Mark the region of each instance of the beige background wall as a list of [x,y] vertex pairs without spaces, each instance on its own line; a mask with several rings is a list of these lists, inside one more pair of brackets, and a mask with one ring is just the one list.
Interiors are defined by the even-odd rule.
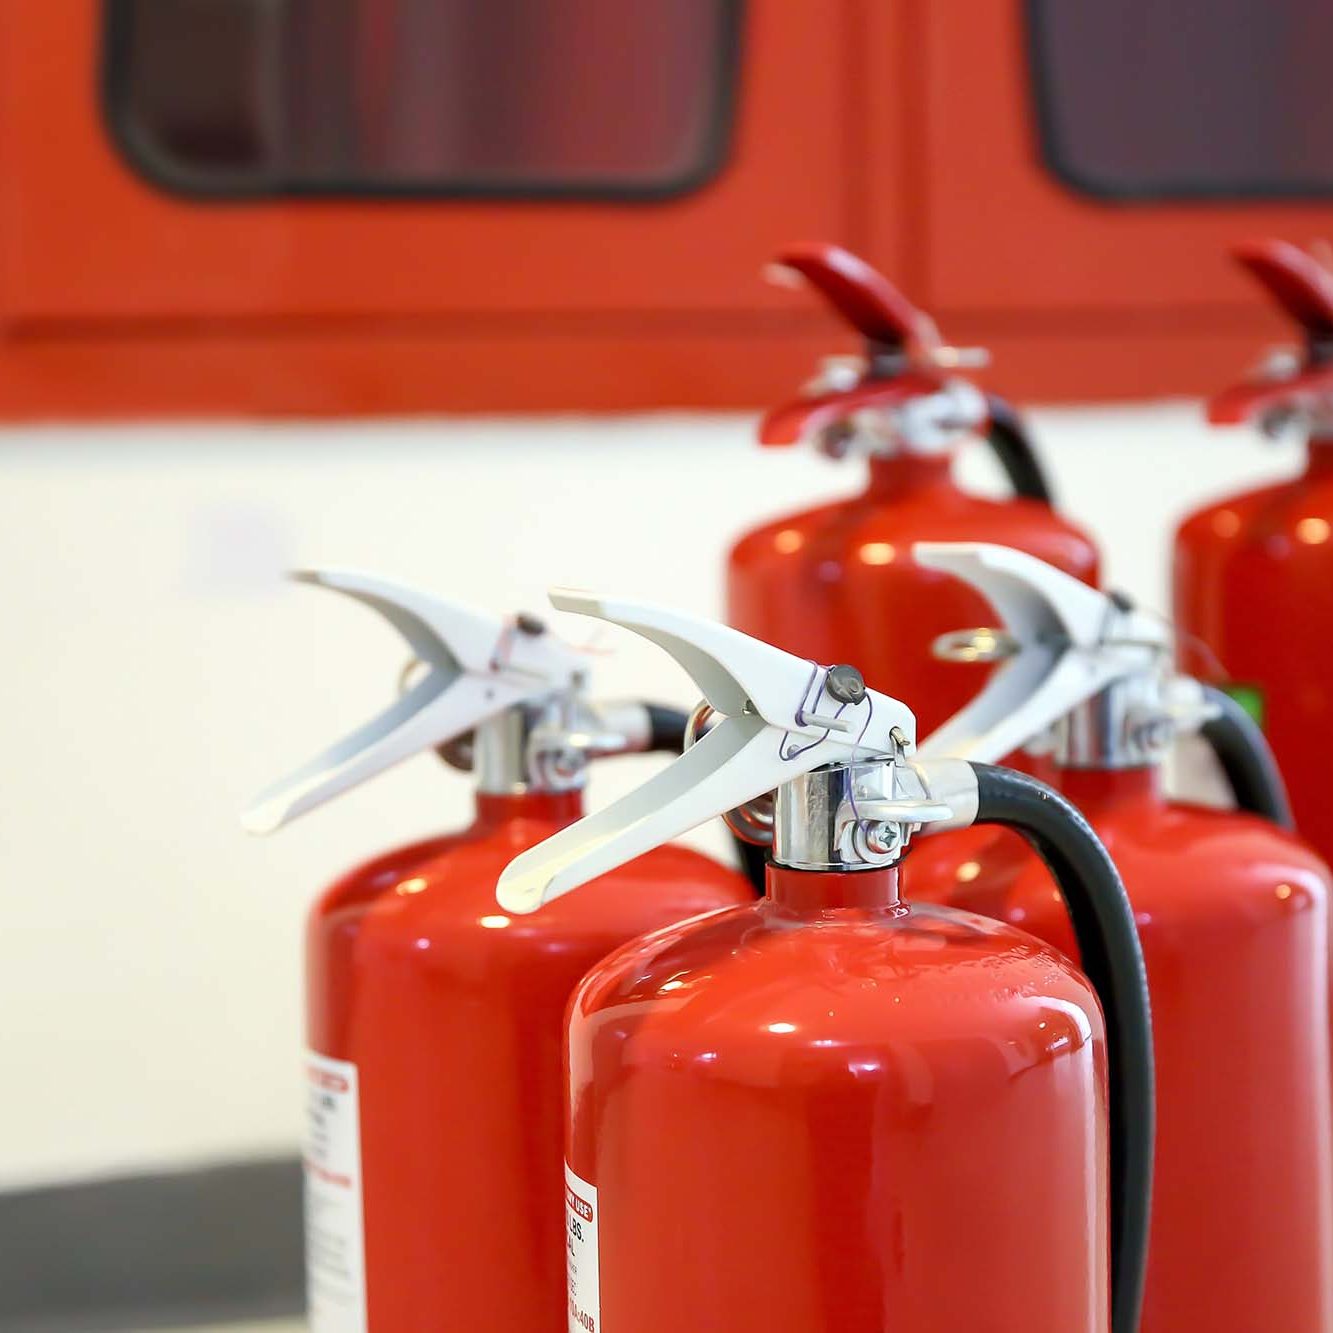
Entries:
[[[248,795],[380,706],[405,656],[399,640],[370,613],[320,591],[278,585],[278,570],[302,562],[368,566],[499,610],[541,606],[547,581],[611,587],[713,613],[720,610],[719,574],[728,540],[753,520],[856,488],[858,467],[830,464],[803,451],[759,453],[748,418],[647,419],[27,430],[0,432],[0,599],[5,625],[0,716],[0,1078],[0,1186],[290,1149],[298,1135],[299,937],[302,914],[319,885],[363,855],[466,818],[467,782],[424,756],[263,842],[241,834],[234,814]],[[1136,409],[1042,411],[1035,421],[1063,503],[1103,539],[1113,581],[1163,609],[1171,523],[1199,498],[1299,467],[1299,450],[1265,448],[1240,433],[1207,432],[1189,404]],[[625,637],[600,671],[606,694],[638,690],[692,704],[689,684],[662,655]],[[601,800],[644,775],[646,759],[605,767],[592,796]],[[968,451],[961,472],[980,488],[999,488],[983,449]]]

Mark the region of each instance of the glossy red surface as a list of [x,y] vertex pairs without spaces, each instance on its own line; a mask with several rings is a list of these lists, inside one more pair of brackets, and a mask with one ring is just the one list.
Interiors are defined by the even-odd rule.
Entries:
[[569,1012],[569,1162],[599,1192],[600,1322],[606,1333],[677,1333],[686,1328],[773,1333],[924,1333],[968,1329],[1031,1333],[1105,1333],[1108,1296],[1105,1044],[1100,1008],[1086,981],[1054,951],[1011,927],[942,908],[901,903],[894,870],[826,876],[770,868],[769,898],[636,940],[597,966],[579,986]]
[[1267,382],[1260,380],[1245,382],[1231,387],[1209,399],[1207,420],[1216,425],[1232,425],[1259,419],[1278,408],[1289,408],[1298,403],[1316,405],[1326,401],[1333,390],[1333,367],[1324,365],[1303,369],[1289,378]]
[[934,661],[929,650],[938,635],[968,627],[998,624],[999,617],[973,589],[942,572],[924,569],[909,558],[912,543],[925,540],[994,542],[1026,551],[1087,582],[1097,582],[1097,552],[1086,535],[1044,505],[1024,498],[998,502],[969,495],[952,482],[950,457],[901,457],[870,460],[868,486],[859,496],[767,522],[740,539],[730,554],[727,577],[728,619],[742,631],[824,664],[850,663],[862,670],[868,685],[909,703],[917,715],[919,736],[926,736],[981,689],[990,667]]
[[316,1051],[358,1065],[369,1325],[378,1333],[427,1328],[484,1329],[491,1333],[565,1333],[561,1074],[564,1007],[577,981],[592,964],[631,937],[692,915],[753,900],[747,883],[727,868],[684,848],[663,847],[528,916],[510,918],[494,903],[494,882],[508,861],[580,815],[579,798],[572,796],[479,797],[477,821],[464,832],[401,849],[355,870],[327,891],[309,916],[307,969],[309,1045]]
[[1221,679],[1258,690],[1262,698],[1262,724],[1287,781],[1298,826],[1325,858],[1333,859],[1333,807],[1326,797],[1328,757],[1333,751],[1333,478],[1333,440],[1312,444],[1307,471],[1298,479],[1238,495],[1202,509],[1182,523],[1175,540],[1174,615],[1182,634],[1182,659],[1185,669],[1209,679]]
[[1216,424],[1235,424],[1259,419],[1276,408],[1313,407],[1317,412],[1333,388],[1333,367],[1329,367],[1326,349],[1333,332],[1333,276],[1322,257],[1282,239],[1265,238],[1242,243],[1232,248],[1232,258],[1263,287],[1272,301],[1300,328],[1307,350],[1299,370],[1274,376],[1252,376],[1209,398],[1207,419]]
[[[1333,1165],[1330,1144],[1327,948],[1328,870],[1300,841],[1256,817],[1165,802],[1150,768],[1118,772],[1061,772],[1059,786],[1084,811],[1121,870],[1138,922],[1152,996],[1157,1064],[1158,1128],[1153,1222],[1142,1333],[1258,1333],[1327,1333],[1333,1326]],[[959,846],[950,834],[920,840],[908,854],[903,881],[915,896],[985,914],[1032,932],[1076,958],[1076,946],[1065,909],[1043,868],[1016,835],[997,832],[988,846]]]
[[846,419],[855,412],[871,409],[892,409],[923,395],[939,392],[944,382],[943,377],[928,373],[908,372],[889,378],[868,380],[854,388],[801,397],[773,408],[762,418],[758,432],[760,444],[771,447],[793,446]]
[[1322,257],[1279,239],[1264,238],[1241,243],[1233,248],[1232,257],[1256,278],[1274,300],[1303,330],[1317,338],[1326,339],[1333,331],[1333,274]]
[[802,242],[784,246],[774,259],[776,264],[797,274],[818,291],[843,320],[865,338],[885,348],[920,341],[934,334],[934,323],[883,275],[857,255],[839,246],[824,242]]

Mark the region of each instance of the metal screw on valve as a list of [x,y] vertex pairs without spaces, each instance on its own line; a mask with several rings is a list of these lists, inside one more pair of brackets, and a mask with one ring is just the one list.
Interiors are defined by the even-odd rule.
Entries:
[[856,827],[853,834],[853,846],[860,857],[872,862],[892,856],[898,851],[903,841],[903,830],[901,825],[892,822],[872,820],[860,822]]

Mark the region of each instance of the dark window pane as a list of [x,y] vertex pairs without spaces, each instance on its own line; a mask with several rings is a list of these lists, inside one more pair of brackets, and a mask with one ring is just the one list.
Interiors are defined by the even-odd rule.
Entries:
[[698,185],[717,167],[729,132],[740,0],[111,0],[108,86],[113,124],[136,160],[159,179],[182,188],[245,192],[417,190],[440,193],[528,195],[666,193]]
[[1044,152],[1050,167],[1082,190],[1129,198],[1318,195],[1333,193],[1333,5],[1321,0],[1027,0]]

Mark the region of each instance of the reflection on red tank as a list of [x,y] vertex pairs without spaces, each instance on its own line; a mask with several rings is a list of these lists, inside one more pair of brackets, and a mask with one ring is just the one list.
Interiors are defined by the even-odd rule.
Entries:
[[[1333,1326],[1333,1224],[1326,954],[1328,871],[1297,839],[1257,817],[1165,802],[1153,768],[1116,771],[1061,771],[1058,786],[1084,812],[1118,865],[1136,913],[1152,996],[1157,1063],[1158,1131],[1152,1236],[1142,1333],[1253,1333],[1260,1329],[1323,1333]],[[920,840],[910,851],[903,880],[913,898],[948,904],[1019,926],[1077,958],[1068,914],[1036,857],[1013,834],[997,833],[987,845],[961,844],[950,834]]]
[[418,1330],[427,1325],[502,1333],[564,1333],[566,1327],[562,1200],[562,1024],[566,1001],[580,977],[611,950],[646,931],[753,898],[747,883],[731,870],[685,848],[662,847],[527,917],[509,917],[495,905],[495,880],[509,860],[580,816],[580,797],[569,795],[479,796],[477,821],[461,834],[420,843],[371,862],[342,879],[318,902],[309,920],[307,966],[309,1045],[319,1053],[358,1066],[369,1327],[379,1333]]
[[593,1293],[597,1328],[664,1333],[695,1327],[775,1333],[882,1333],[886,1330],[1021,1329],[1026,1333],[1106,1333],[1108,1316],[1107,1098],[1103,1020],[1095,994],[1067,960],[1035,939],[998,922],[898,901],[896,870],[817,875],[770,866],[768,899],[638,939],[597,966],[580,986],[569,1011],[569,1166],[598,1194],[600,1281]]
[[1188,517],[1176,535],[1174,568],[1174,608],[1185,669],[1210,680],[1220,677],[1260,720],[1288,783],[1297,824],[1325,858],[1333,858],[1333,814],[1324,798],[1326,758],[1333,744],[1333,678],[1328,670],[1333,638],[1333,276],[1320,257],[1280,240],[1260,240],[1237,245],[1232,255],[1299,330],[1304,344],[1290,357],[1270,361],[1257,374],[1215,396],[1209,404],[1209,420],[1218,425],[1249,423],[1264,429],[1299,423],[1310,432],[1309,465],[1301,478],[1221,500]]
[[1222,673],[1228,685],[1256,714],[1284,772],[1298,826],[1325,858],[1333,858],[1333,808],[1326,798],[1328,755],[1333,749],[1333,508],[1333,440],[1312,443],[1308,467],[1301,478],[1221,501],[1196,513],[1179,528],[1175,548],[1175,616],[1182,633],[1183,669],[1212,680]]

